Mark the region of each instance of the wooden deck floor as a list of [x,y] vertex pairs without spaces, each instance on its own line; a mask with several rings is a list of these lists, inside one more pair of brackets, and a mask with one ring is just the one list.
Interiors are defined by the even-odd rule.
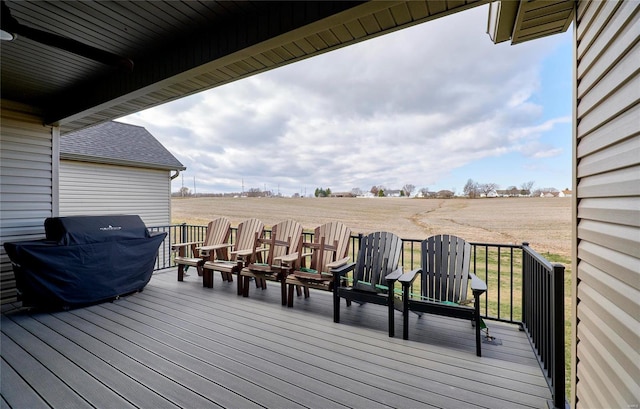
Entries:
[[10,311],[3,314],[1,324],[1,407],[22,408],[128,408],[207,408],[214,407],[237,408],[326,408],[341,407],[364,408],[390,407],[403,408],[544,408],[551,395],[526,338],[515,326],[489,322],[492,333],[502,341],[502,345],[483,344],[483,358],[475,357],[473,330],[468,322],[431,316],[412,316],[411,341],[401,340],[401,326],[397,325],[397,338],[387,337],[384,307],[369,305],[342,308],[342,323],[333,324],[330,293],[312,292],[310,300],[296,299],[293,310],[280,305],[279,290],[272,282],[266,291],[251,289],[249,298],[237,297],[234,284],[224,283],[216,275],[214,289],[203,288],[197,276],[187,277],[183,283],[177,282],[175,269],[156,274],[143,292],[124,297],[114,302],[63,312]]

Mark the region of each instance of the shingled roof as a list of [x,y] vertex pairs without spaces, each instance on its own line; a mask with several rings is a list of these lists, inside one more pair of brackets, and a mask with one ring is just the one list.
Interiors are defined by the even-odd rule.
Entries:
[[77,131],[66,134],[61,137],[60,150],[60,158],[64,159],[149,168],[173,170],[182,170],[186,169],[160,142],[143,127],[111,121]]

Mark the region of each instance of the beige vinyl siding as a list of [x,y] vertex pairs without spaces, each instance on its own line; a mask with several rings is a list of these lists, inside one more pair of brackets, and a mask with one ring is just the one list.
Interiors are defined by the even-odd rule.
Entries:
[[[53,134],[55,133],[52,127],[43,126],[41,118],[29,113],[28,109],[3,100],[1,113],[0,142],[0,237],[1,243],[17,241],[44,239],[44,220],[55,213],[55,185],[57,167],[52,158],[56,158]],[[4,303],[16,301],[15,279],[10,261],[2,245],[0,249],[0,301]]]
[[60,216],[80,215],[135,214],[139,215],[148,227],[170,224],[170,172],[166,170],[158,170],[66,160],[60,160]]
[[573,402],[576,408],[636,407],[640,401],[640,230],[640,3],[633,0],[619,1],[582,1],[578,3],[576,28],[577,82],[575,169],[577,189],[576,239],[577,247],[575,293],[575,356]]

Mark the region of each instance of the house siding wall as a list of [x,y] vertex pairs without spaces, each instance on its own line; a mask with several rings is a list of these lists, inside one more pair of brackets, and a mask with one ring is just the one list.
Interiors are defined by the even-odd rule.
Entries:
[[[57,135],[57,128],[43,126],[41,118],[33,114],[25,107],[17,106],[3,100],[0,116],[0,238],[1,243],[16,241],[35,240],[44,238],[44,220],[55,214],[57,199],[56,187],[57,153],[54,135]],[[0,251],[0,303],[6,303],[16,301],[15,279],[10,261],[2,245]]]
[[60,165],[60,216],[80,215],[135,214],[139,215],[148,227],[170,224],[170,173],[166,170],[158,170],[75,161],[61,160]]
[[577,6],[576,25],[576,121],[575,160],[576,194],[575,265],[576,277],[574,281],[574,353],[572,403],[575,408],[636,407],[640,402],[640,229],[640,35],[640,3],[633,0],[620,1],[580,1]]

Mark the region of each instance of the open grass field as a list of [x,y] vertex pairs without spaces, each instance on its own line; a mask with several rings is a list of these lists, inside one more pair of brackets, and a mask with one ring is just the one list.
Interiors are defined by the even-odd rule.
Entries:
[[215,217],[226,216],[234,226],[246,218],[254,217],[262,220],[267,227],[287,218],[292,218],[310,230],[323,223],[338,219],[347,225],[356,233],[367,233],[375,231],[390,231],[406,239],[423,239],[431,235],[440,233],[457,235],[469,241],[505,244],[520,244],[528,241],[531,247],[543,255],[551,254],[569,258],[571,249],[571,198],[517,198],[465,199],[356,198],[223,198],[202,197],[198,198],[172,198],[172,223],[204,224]]

